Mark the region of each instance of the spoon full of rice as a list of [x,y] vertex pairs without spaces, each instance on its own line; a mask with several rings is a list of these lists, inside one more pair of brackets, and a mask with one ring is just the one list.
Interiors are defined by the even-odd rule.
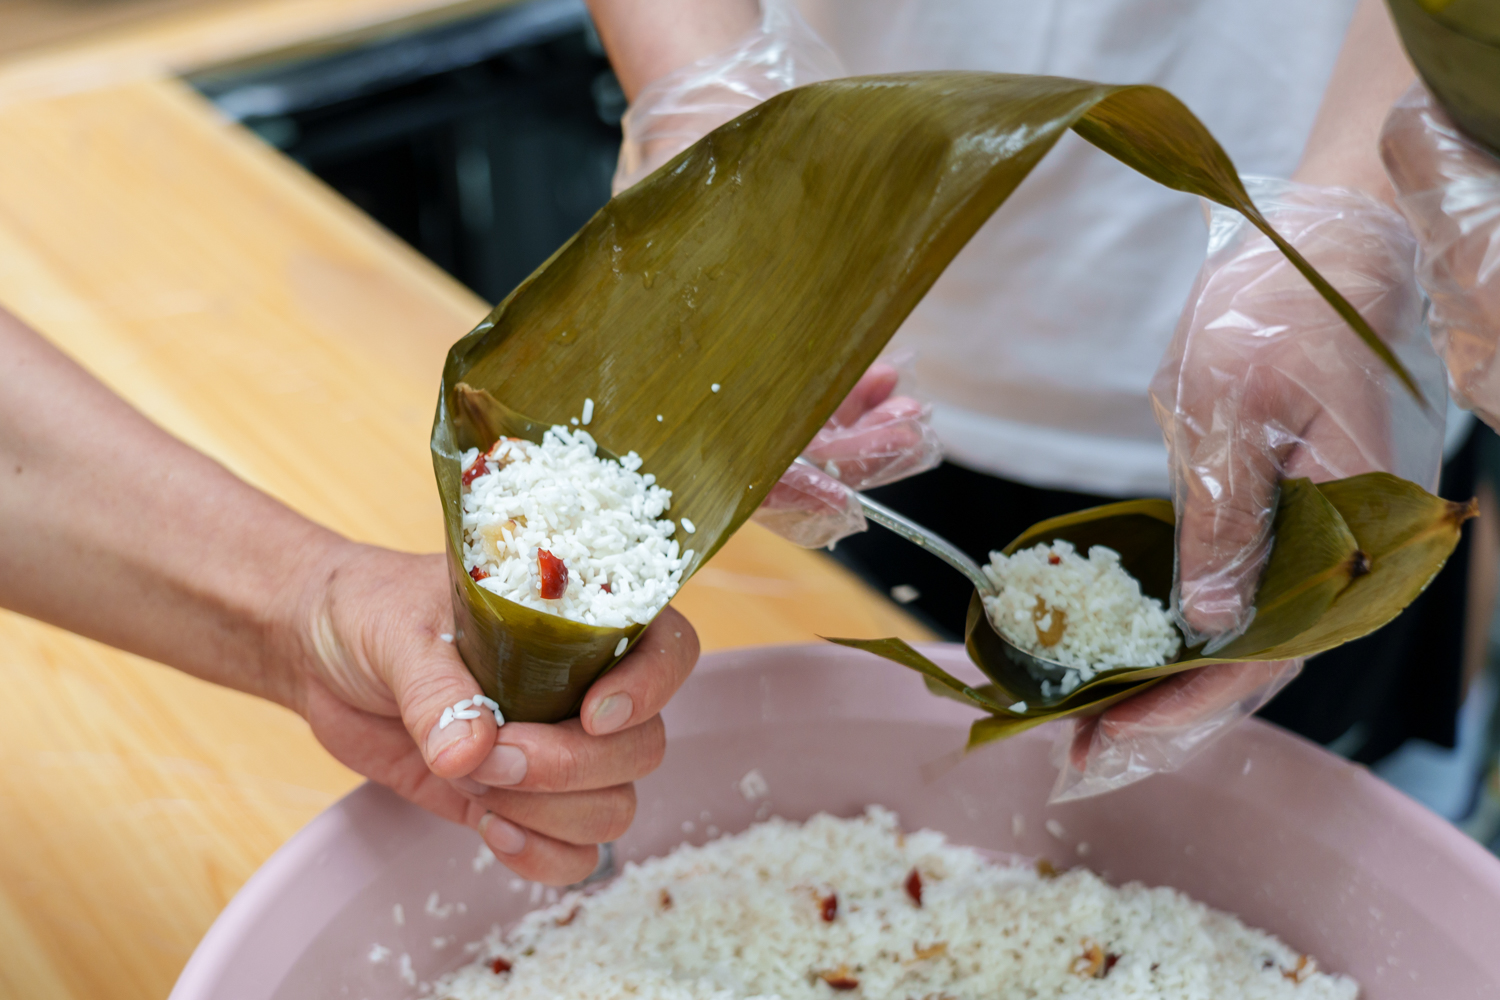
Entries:
[[1008,556],[996,551],[983,568],[947,539],[854,490],[865,516],[937,556],[968,578],[980,595],[987,619],[1002,641],[1007,655],[1040,682],[1044,697],[1066,696],[1104,670],[1156,666],[1172,661],[1182,649],[1181,637],[1160,601],[1143,593],[1139,582],[1122,567],[1118,552],[1097,543],[1082,555],[1065,539],[1039,544]]

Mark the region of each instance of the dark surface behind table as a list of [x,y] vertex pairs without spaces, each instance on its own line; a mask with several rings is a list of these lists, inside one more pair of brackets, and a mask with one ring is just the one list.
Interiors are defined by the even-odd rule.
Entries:
[[530,0],[478,18],[376,43],[321,59],[199,76],[190,81],[226,113],[258,133],[484,298],[497,303],[609,199],[625,102],[581,0]]

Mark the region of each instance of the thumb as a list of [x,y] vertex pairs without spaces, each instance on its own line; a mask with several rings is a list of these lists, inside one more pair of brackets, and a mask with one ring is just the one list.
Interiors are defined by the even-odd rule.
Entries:
[[1278,459],[1256,442],[1244,439],[1236,429],[1230,431],[1230,439],[1209,450],[1209,461],[1178,460],[1177,603],[1190,646],[1211,638],[1226,639],[1242,632],[1251,620],[1255,591],[1272,543],[1272,526],[1279,490]]
[[387,682],[398,705],[402,720],[433,774],[445,778],[462,777],[477,768],[495,745],[498,726],[494,712],[487,703],[473,700],[485,695],[452,644],[435,635],[418,642],[418,648],[388,664]]

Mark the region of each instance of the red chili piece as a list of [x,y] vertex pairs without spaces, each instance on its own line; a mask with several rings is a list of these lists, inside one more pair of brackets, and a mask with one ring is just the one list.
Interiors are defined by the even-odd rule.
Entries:
[[462,474],[462,484],[466,487],[470,486],[474,480],[488,471],[487,460],[487,453],[481,453],[467,471]]
[[478,566],[474,566],[469,572],[469,576],[477,582],[487,578],[489,574]]
[[568,581],[568,571],[564,562],[546,550],[538,549],[539,584],[540,596],[544,599],[559,599],[565,594]]
[[1049,554],[1048,561],[1050,565],[1059,565],[1062,561],[1059,555],[1052,553],[1054,554]]
[[909,875],[905,883],[905,890],[910,897],[918,907],[922,907],[922,882],[920,874],[918,870],[914,868]]
[[490,964],[491,971],[498,975],[512,970],[512,963],[508,960],[502,957],[496,957]]
[[838,910],[838,901],[836,893],[833,893],[821,900],[821,913],[822,919],[826,922],[833,922],[836,918]]

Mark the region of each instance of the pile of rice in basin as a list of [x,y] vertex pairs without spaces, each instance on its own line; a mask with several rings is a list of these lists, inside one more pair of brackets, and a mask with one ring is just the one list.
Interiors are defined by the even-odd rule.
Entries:
[[[545,432],[541,444],[502,437],[484,454],[473,448],[462,455],[464,567],[480,586],[515,603],[587,624],[615,628],[647,623],[674,596],[694,550],[680,551],[674,537],[679,525],[661,516],[670,508],[671,492],[656,484],[654,475],[639,473],[642,461],[633,451],[616,461],[600,457],[589,432],[558,425]],[[684,517],[681,528],[690,535],[696,528]],[[585,404],[585,418],[593,408]]]
[[1116,888],[1086,870],[1040,874],[1034,865],[999,865],[928,830],[903,836],[894,813],[872,806],[863,817],[844,820],[820,814],[802,825],[775,819],[702,846],[681,846],[664,858],[629,865],[607,888],[590,895],[574,893],[469,947],[477,960],[432,984],[431,996],[461,1000],[690,1000],[879,998],[897,1000],[1035,1000],[1064,997],[1151,1000],[1356,1000],[1359,986],[1347,977],[1319,972],[1313,958],[1171,889],[1131,884]]

